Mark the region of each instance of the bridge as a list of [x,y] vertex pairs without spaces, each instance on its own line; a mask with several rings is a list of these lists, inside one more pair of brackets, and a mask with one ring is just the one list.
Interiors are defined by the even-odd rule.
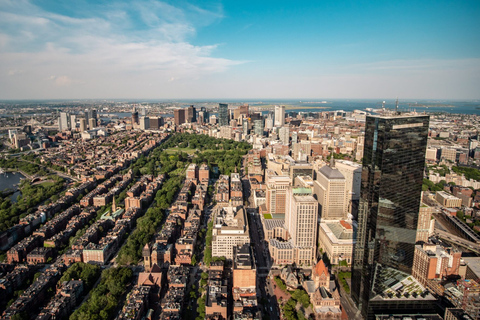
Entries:
[[453,243],[465,248],[476,253],[480,254],[480,244],[470,241],[447,232],[441,230],[435,229],[435,235],[442,239],[446,240]]

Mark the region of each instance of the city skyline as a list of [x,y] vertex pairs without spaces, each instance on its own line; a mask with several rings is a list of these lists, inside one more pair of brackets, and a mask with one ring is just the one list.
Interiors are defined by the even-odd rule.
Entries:
[[480,11],[478,2],[406,2],[391,4],[333,2],[292,4],[287,2],[237,3],[233,1],[185,2],[137,1],[133,2],[111,1],[100,4],[90,1],[61,3],[56,1],[23,1],[0,1],[0,91],[0,99],[74,99],[129,98],[150,99],[267,97],[279,99],[324,97],[329,98],[374,98],[399,96],[414,99],[478,99],[480,82],[479,30],[480,24],[475,18]]

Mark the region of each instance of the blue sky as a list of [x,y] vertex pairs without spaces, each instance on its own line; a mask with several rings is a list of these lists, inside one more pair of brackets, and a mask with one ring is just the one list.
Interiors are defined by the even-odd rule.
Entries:
[[83,98],[208,99],[235,98],[239,99],[258,98],[389,98],[480,99],[480,1],[182,1],[104,1],[0,0],[0,99]]

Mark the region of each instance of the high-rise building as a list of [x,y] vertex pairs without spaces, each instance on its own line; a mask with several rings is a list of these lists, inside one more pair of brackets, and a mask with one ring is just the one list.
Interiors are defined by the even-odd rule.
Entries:
[[288,145],[289,145],[290,141],[290,127],[286,126],[284,126],[279,129],[279,140],[282,141],[283,144]]
[[72,130],[76,130],[76,116],[77,115],[73,114],[71,115],[70,116],[70,127]]
[[186,109],[186,116],[185,116],[187,124],[188,123],[192,123],[197,121],[196,118],[196,108],[192,105]]
[[96,128],[97,126],[97,119],[95,118],[89,118],[88,122],[89,122],[88,124],[90,129]]
[[177,126],[182,124],[185,123],[185,109],[177,109],[175,110],[174,111],[174,117],[175,125],[177,125]]
[[281,127],[285,125],[285,106],[277,106],[279,105],[275,106],[275,126],[277,126]]
[[255,134],[259,136],[263,136],[264,130],[264,124],[263,119],[259,119],[261,120],[254,120],[254,130]]
[[141,117],[140,120],[140,129],[142,130],[146,130],[150,129],[150,118],[145,116],[146,117]]
[[360,196],[361,177],[362,167],[360,164],[351,161],[345,160],[335,160],[335,167],[344,175],[346,182],[346,186],[347,202],[359,200]]
[[241,118],[248,117],[249,113],[249,105],[247,104],[245,104],[233,110],[233,117],[235,120],[239,120]]
[[87,119],[85,118],[80,118],[79,122],[80,124],[80,132],[83,132],[87,130]]
[[285,216],[285,225],[291,237],[293,244],[296,249],[296,263],[308,265],[313,264],[315,260],[317,237],[318,203],[312,195],[311,189],[307,188],[295,188],[291,187],[287,189],[286,199],[287,197],[287,208]]
[[412,274],[421,284],[426,286],[428,280],[435,279],[441,280],[445,277],[452,275],[459,275],[460,267],[460,262],[462,253],[456,249],[441,242],[434,242],[419,244],[415,246],[415,250],[414,261],[412,270]]
[[229,123],[228,104],[219,103],[219,114],[218,112],[219,119],[219,125],[222,126],[228,126],[229,124]]
[[286,210],[286,193],[287,189],[291,184],[291,180],[289,176],[267,175],[266,180],[266,206],[268,213],[273,214],[285,214]]
[[422,202],[419,211],[417,230],[416,242],[428,242],[428,240],[430,236],[430,230],[433,222],[435,221],[431,219],[432,212],[432,208],[423,203]]
[[135,107],[134,107],[132,111],[132,116],[131,114],[132,120],[132,129],[135,125],[139,124],[139,116],[138,112]]
[[153,130],[158,130],[164,124],[163,122],[163,118],[161,117],[149,117],[149,121],[150,129]]
[[68,130],[69,128],[69,114],[65,112],[61,112],[60,114],[59,121],[59,130],[61,131]]
[[[421,296],[409,297],[408,301],[402,301],[403,294],[389,287],[387,279],[397,272],[397,282],[411,274],[414,257],[418,216],[420,205],[429,123],[429,115],[409,115],[391,114],[393,115],[366,116],[364,151],[358,221],[358,230],[354,255],[352,281],[352,295],[364,319],[374,319],[376,313],[383,312],[393,314],[414,309],[419,312],[429,313],[432,309],[432,302],[429,295],[423,292]],[[423,289],[418,284],[419,292]]]
[[336,168],[332,156],[332,160],[330,166],[324,166],[317,171],[317,177],[315,182],[314,180],[314,191],[320,206],[320,213],[322,220],[326,220],[345,219],[347,211],[346,196],[346,183],[345,178],[341,172]]
[[88,112],[88,119],[97,119],[97,110],[95,109],[89,109]]
[[212,257],[224,257],[229,260],[233,260],[233,248],[238,245],[250,244],[249,228],[245,209],[242,207],[227,206],[229,207],[219,207],[214,214],[213,220],[212,241]]

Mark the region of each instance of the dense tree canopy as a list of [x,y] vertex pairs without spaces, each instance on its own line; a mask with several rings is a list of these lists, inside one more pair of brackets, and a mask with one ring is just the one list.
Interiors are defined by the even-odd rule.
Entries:
[[96,288],[92,290],[89,299],[84,303],[70,316],[70,320],[80,320],[84,319],[97,320],[105,320],[109,319],[119,302],[121,296],[125,293],[127,286],[131,281],[133,276],[133,271],[129,268],[122,267],[107,269],[102,272],[100,284]]

